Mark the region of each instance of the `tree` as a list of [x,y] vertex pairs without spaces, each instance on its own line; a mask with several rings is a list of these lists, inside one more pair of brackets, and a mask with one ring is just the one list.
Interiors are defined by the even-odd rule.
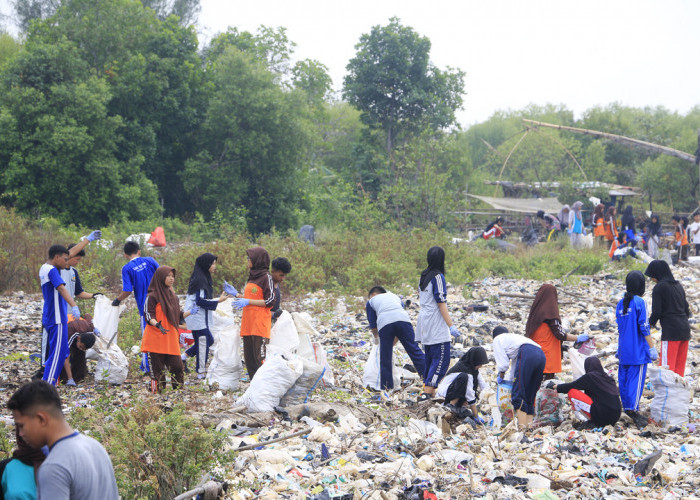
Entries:
[[369,34],[363,34],[356,46],[357,53],[347,66],[348,73],[344,81],[343,96],[361,111],[363,119],[369,126],[382,128],[386,135],[386,151],[391,156],[397,139],[406,133],[418,132],[424,129],[437,130],[452,125],[455,120],[455,112],[462,107],[464,73],[460,70],[447,69],[442,71],[429,62],[430,40],[419,35],[412,28],[401,25],[398,18],[391,18],[388,26],[374,26]]
[[141,0],[144,6],[153,9],[160,20],[164,20],[173,15],[178,17],[181,25],[188,26],[195,24],[201,8],[199,0]]

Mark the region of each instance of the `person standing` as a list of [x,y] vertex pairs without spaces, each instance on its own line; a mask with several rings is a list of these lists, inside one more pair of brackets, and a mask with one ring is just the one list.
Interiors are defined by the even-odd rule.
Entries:
[[637,242],[635,224],[635,219],[633,213],[633,209],[631,205],[628,205],[625,209],[622,216],[621,221],[621,230],[625,233],[628,246],[633,247],[635,246]]
[[[195,306],[199,307],[195,314],[189,315],[186,319],[187,326],[192,332],[194,344],[180,356],[184,363],[189,357],[196,356],[196,371],[198,379],[203,379],[206,375],[206,365],[210,348],[215,341],[209,327],[214,323],[212,314],[219,304],[225,300],[228,295],[225,290],[217,299],[213,299],[213,284],[211,274],[217,269],[217,256],[210,253],[205,253],[197,257],[189,282],[184,310],[191,310]],[[237,295],[237,291],[233,288],[233,296]]]
[[569,219],[568,230],[570,237],[571,246],[576,249],[583,247],[583,242],[582,238],[585,232],[581,210],[583,203],[579,201],[576,201],[571,208],[569,215]]
[[569,224],[570,210],[571,210],[569,205],[565,204],[560,211],[558,215],[558,219],[560,222],[561,231],[568,230]]
[[[67,267],[61,270],[61,276],[66,284],[66,287],[75,301],[76,298],[85,299],[94,299],[100,295],[104,295],[100,292],[92,293],[87,292],[83,289],[79,274],[76,267],[78,264],[86,254],[85,249],[81,249],[78,253],[71,255],[67,263]],[[70,251],[77,245],[73,243],[66,248]]]
[[593,234],[596,244],[601,247],[605,244],[605,215],[604,213],[605,207],[601,202],[595,206],[593,217],[592,215]]
[[558,304],[558,296],[556,288],[550,284],[543,284],[538,291],[532,304],[526,325],[525,336],[531,339],[541,347],[546,357],[546,364],[543,372],[545,380],[549,380],[562,371],[562,341],[586,342],[589,338],[588,334],[574,335],[565,333],[562,329],[561,320]]
[[687,219],[681,217],[675,214],[672,218],[672,223],[674,227],[675,246],[678,248],[678,261],[688,261],[688,252],[689,248],[688,235],[686,230],[687,224]]
[[652,309],[649,322],[653,328],[659,321],[661,325],[661,347],[659,363],[661,367],[666,366],[683,378],[685,370],[690,332],[689,318],[690,312],[684,289],[680,282],[676,281],[666,261],[660,260],[654,260],[648,266],[644,274],[656,283],[652,291]]
[[650,221],[647,225],[647,244],[649,256],[653,259],[659,259],[659,254],[660,240],[662,236],[662,229],[658,214],[651,213]]
[[648,363],[657,360],[659,356],[650,333],[649,323],[647,317],[646,305],[642,297],[645,292],[645,277],[640,271],[632,271],[625,277],[626,292],[622,300],[616,306],[616,317],[619,336],[616,356],[619,360],[618,379],[620,395],[623,409],[633,420],[638,427],[646,426],[646,419],[639,414],[639,404],[643,391]]
[[280,284],[286,279],[287,275],[291,272],[292,268],[291,264],[288,259],[281,257],[277,257],[271,263],[271,269],[270,274],[272,277],[275,289],[274,288],[275,296],[275,302],[272,308],[272,317],[275,321],[282,312],[281,305],[281,295]]
[[380,369],[380,389],[392,390],[394,386],[393,375],[393,347],[397,341],[400,341],[411,360],[418,374],[423,378],[425,371],[425,355],[416,342],[414,329],[399,297],[380,286],[375,286],[369,291],[368,298],[365,306],[369,327],[373,334],[375,343],[379,345]]
[[[142,257],[139,245],[136,242],[130,241],[125,244],[123,249],[124,255],[128,262],[122,269],[122,291],[118,297],[112,302],[112,306],[116,307],[133,292],[141,321],[141,328],[142,338],[144,333],[146,324],[144,313],[145,301],[152,278],[156,270],[159,266],[158,262],[152,257]],[[147,355],[143,353],[140,368],[144,373],[150,373],[150,368]]]
[[609,250],[612,246],[614,241],[618,241],[618,234],[616,218],[616,209],[614,206],[610,206],[606,212],[605,221],[605,239],[607,240]]
[[445,256],[444,249],[438,246],[430,247],[427,256],[428,267],[422,272],[419,283],[419,294],[420,310],[417,321],[416,332],[416,340],[423,344],[425,355],[424,388],[420,400],[432,398],[440,382],[448,370],[450,357],[451,335],[456,337],[460,335],[449,314],[446,303]]
[[244,358],[247,371],[251,380],[266,358],[266,346],[269,341],[271,328],[271,309],[274,305],[276,299],[273,279],[269,272],[270,260],[268,252],[260,246],[246,250],[247,257],[246,264],[249,270],[249,278],[244,289],[243,298],[236,299],[233,304],[234,309],[242,309],[241,327],[240,331],[243,338]]
[[693,215],[693,222],[689,225],[688,230],[688,234],[691,241],[694,247],[695,251],[695,256],[700,256],[700,212],[695,212]]
[[119,495],[112,463],[109,456],[102,445],[94,439],[73,430],[65,420],[62,410],[62,403],[55,387],[44,381],[33,381],[22,386],[13,394],[6,406],[12,411],[14,420],[20,434],[30,447],[38,450],[47,445],[50,451],[36,473],[38,500],[60,499],[83,500],[119,500]]

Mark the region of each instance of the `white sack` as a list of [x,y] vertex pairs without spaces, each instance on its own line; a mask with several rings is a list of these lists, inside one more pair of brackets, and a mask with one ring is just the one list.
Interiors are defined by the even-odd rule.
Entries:
[[327,352],[319,342],[312,343],[314,351],[316,363],[325,368],[323,376],[323,382],[325,386],[331,387],[335,385],[335,380],[333,372],[327,359]]
[[651,417],[655,422],[664,423],[675,426],[682,426],[688,424],[689,418],[690,391],[686,380],[670,370],[653,366],[650,366],[648,370],[650,380],[652,384],[654,393],[654,397],[651,403]]
[[[100,331],[100,335],[108,341],[114,336],[113,344],[117,344],[117,336],[119,321],[120,313],[125,310],[126,306],[122,304],[117,307],[112,306],[112,301],[103,295],[99,295],[95,300],[95,304],[93,314],[93,325]],[[98,360],[97,352],[91,347],[86,353],[87,359]]]
[[311,324],[309,315],[304,313],[300,314],[300,313],[295,312],[291,314],[298,333],[299,344],[297,348],[296,354],[304,359],[315,360],[315,355],[311,340],[312,336],[317,338],[319,335]]
[[[364,368],[362,382],[364,387],[369,387],[375,390],[381,390],[380,369],[380,351],[378,345],[374,345],[366,362]],[[399,388],[401,383],[399,367],[395,366],[392,366],[392,374],[395,388]],[[392,353],[392,360],[395,365],[396,359]]]
[[266,357],[265,363],[257,371],[245,393],[236,401],[235,405],[245,405],[250,413],[274,411],[274,407],[279,405],[281,397],[291,388],[303,372],[303,361],[296,356],[288,358],[283,355],[275,355]]
[[213,314],[213,324],[209,327],[214,338],[213,351],[213,358],[208,367],[206,380],[208,384],[217,383],[220,389],[229,390],[234,390],[238,389],[242,368],[240,352],[240,332],[231,308],[231,299],[219,303]]
[[95,373],[95,381],[98,382],[106,381],[110,384],[117,385],[124,383],[128,374],[128,360],[116,343],[114,342],[107,348],[109,341],[104,335],[97,337],[93,348],[98,357]]
[[292,387],[285,393],[280,402],[280,406],[286,407],[293,405],[306,403],[314,389],[316,389],[321,382],[325,371],[324,367],[312,361],[308,360],[302,358],[303,368],[303,373],[296,381]]
[[270,354],[294,354],[299,346],[299,337],[292,315],[287,311],[283,311],[277,320],[271,331],[270,340],[267,346],[267,352]]

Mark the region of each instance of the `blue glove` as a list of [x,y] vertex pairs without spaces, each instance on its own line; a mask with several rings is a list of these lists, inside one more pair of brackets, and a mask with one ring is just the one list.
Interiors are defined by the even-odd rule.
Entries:
[[505,382],[503,378],[498,375],[496,380],[499,385],[504,383]]
[[474,419],[477,423],[481,425],[485,425],[486,424],[485,420],[481,417],[477,415],[477,416],[474,417]]
[[65,384],[67,386],[76,386],[76,384],[73,378],[71,378],[67,380]]
[[101,230],[96,230],[87,235],[86,239],[91,242],[92,242],[101,238]]
[[245,298],[238,298],[240,299],[236,299],[233,303],[233,308],[236,309],[241,309],[249,305],[250,300]]
[[652,361],[654,361],[658,360],[659,356],[657,349],[655,347],[651,347],[653,348],[650,348],[650,356]]
[[460,336],[460,332],[459,331],[455,325],[451,325],[453,326],[450,326],[450,334],[454,337],[458,337]]
[[96,327],[94,327],[93,332],[97,338],[98,337],[99,337],[101,333],[99,329]]
[[193,305],[189,312],[190,312],[190,316],[191,314],[192,316],[198,313],[200,309],[200,308],[197,304]]
[[576,342],[585,342],[589,340],[590,338],[591,337],[587,334],[580,334],[582,335],[578,335],[577,338]]
[[230,285],[227,281],[224,281],[224,292],[230,295],[235,297],[238,293],[234,286]]
[[79,319],[80,317],[80,311],[77,305],[71,308],[71,312],[74,317],[74,319]]

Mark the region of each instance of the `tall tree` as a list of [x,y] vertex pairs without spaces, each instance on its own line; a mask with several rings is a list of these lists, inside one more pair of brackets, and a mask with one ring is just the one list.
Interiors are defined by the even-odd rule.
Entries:
[[348,73],[345,78],[343,96],[361,111],[363,120],[369,125],[383,129],[386,135],[386,151],[391,156],[397,140],[403,133],[420,131],[424,129],[437,130],[454,124],[456,110],[461,108],[464,89],[464,72],[448,68],[443,71],[430,63],[429,56],[431,44],[428,38],[420,35],[411,28],[401,25],[398,18],[391,18],[387,26],[374,26],[369,34],[363,34],[356,46],[357,53],[347,66]]

